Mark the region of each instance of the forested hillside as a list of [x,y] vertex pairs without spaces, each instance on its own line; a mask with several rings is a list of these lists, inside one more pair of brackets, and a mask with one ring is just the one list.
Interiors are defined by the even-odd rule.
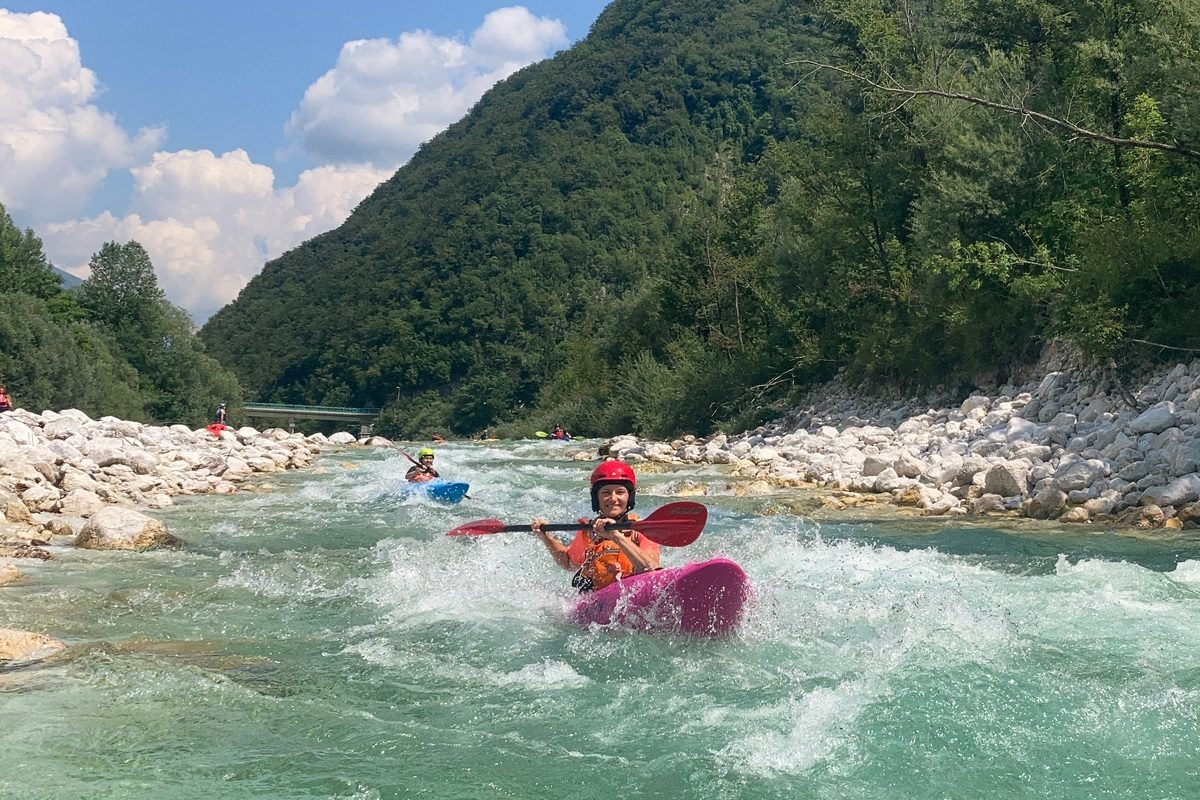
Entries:
[[427,144],[341,226],[274,261],[200,332],[212,350],[234,368],[255,400],[388,406],[391,433],[415,434],[439,427],[464,435],[512,418],[561,422],[577,433],[704,431],[724,421],[746,424],[797,389],[841,369],[899,384],[970,382],[1031,359],[1048,336],[1071,337],[1091,356],[1121,366],[1200,348],[1200,335],[1188,312],[1200,303],[1200,232],[1196,224],[1200,131],[1200,12],[1190,5],[1140,0],[919,3],[866,0],[617,0],[602,13],[587,40],[492,89],[464,119]]

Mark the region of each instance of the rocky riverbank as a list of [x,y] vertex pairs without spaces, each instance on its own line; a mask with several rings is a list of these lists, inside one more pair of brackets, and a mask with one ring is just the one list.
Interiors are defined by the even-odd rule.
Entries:
[[[52,559],[54,547],[138,550],[179,543],[162,523],[138,509],[166,508],[176,496],[236,492],[240,483],[256,475],[307,466],[326,446],[354,443],[357,438],[348,433],[304,436],[277,429],[260,432],[254,428],[227,429],[215,435],[207,429],[193,430],[183,425],[151,426],[107,416],[95,421],[77,409],[36,414],[21,409],[0,414],[0,587],[21,580],[20,559]],[[40,634],[0,628],[0,661],[36,659],[61,648],[61,644]]]
[[1200,360],[1146,370],[1134,380],[1119,383],[1109,371],[1081,366],[1078,357],[1054,343],[1021,383],[999,386],[957,400],[944,391],[919,398],[869,400],[865,387],[850,387],[836,380],[780,420],[741,435],[647,443],[628,436],[609,441],[610,451],[625,459],[684,464],[725,464],[750,492],[767,493],[778,486],[826,489],[825,506],[838,510],[877,500],[927,515],[1016,516],[1137,528],[1196,528],[1200,520]]

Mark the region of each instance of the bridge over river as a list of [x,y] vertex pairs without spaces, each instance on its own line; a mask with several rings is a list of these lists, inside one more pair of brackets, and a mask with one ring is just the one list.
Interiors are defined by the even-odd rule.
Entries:
[[363,408],[260,403],[244,403],[242,412],[246,418],[286,419],[288,430],[294,432],[295,420],[302,419],[343,422],[360,425],[359,436],[370,436],[371,426],[381,410],[377,408]]

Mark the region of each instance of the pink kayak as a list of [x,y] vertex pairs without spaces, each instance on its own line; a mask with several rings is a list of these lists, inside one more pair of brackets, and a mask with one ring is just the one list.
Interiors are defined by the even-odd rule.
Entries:
[[750,586],[744,571],[729,559],[718,558],[707,561],[635,575],[584,596],[571,612],[571,620],[580,625],[615,623],[638,630],[679,633],[705,637],[718,637],[730,633],[740,623],[745,605],[750,595]]

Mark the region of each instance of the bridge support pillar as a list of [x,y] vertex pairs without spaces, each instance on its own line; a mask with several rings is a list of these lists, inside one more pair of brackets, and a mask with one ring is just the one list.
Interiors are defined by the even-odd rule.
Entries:
[[294,417],[289,415],[287,419],[289,433],[294,433],[294,429],[295,425]]

